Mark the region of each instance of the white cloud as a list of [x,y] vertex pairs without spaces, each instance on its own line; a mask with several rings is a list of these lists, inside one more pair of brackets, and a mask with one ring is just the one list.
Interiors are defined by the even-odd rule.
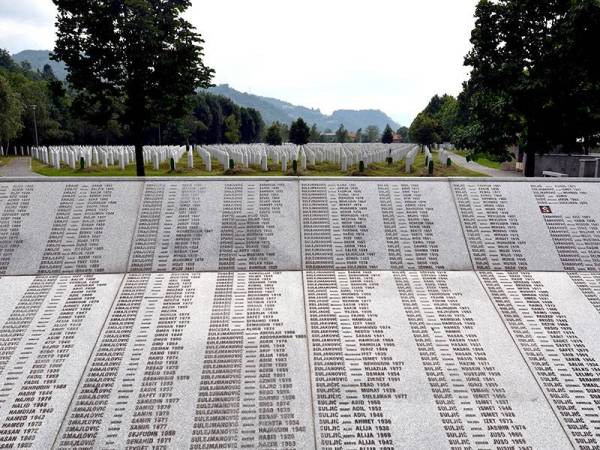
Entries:
[[[458,94],[468,71],[461,65],[468,49],[476,0],[329,0],[293,2],[288,0],[193,0],[193,5],[187,16],[202,34],[206,41],[205,50],[207,63],[216,70],[215,83],[228,83],[238,89],[321,109],[326,112],[344,108],[369,108],[382,109],[402,124],[407,124],[435,93]],[[51,0],[21,0],[10,4],[0,0],[0,45],[14,52],[28,48],[51,48],[54,41],[54,7]]]
[[0,47],[5,48],[14,53],[26,49],[49,49],[53,47],[55,37],[54,26],[56,9],[51,0],[0,0]]
[[284,0],[262,0],[251,2],[240,0],[204,0],[195,2],[188,16],[206,38],[206,60],[216,71],[215,82],[231,84],[235,88],[284,99],[297,104],[320,108],[326,112],[344,108],[375,108],[383,110],[402,123],[408,124],[434,93],[458,94],[468,71],[461,65],[468,49],[476,0],[372,0],[368,2],[356,0],[306,0],[299,2]]

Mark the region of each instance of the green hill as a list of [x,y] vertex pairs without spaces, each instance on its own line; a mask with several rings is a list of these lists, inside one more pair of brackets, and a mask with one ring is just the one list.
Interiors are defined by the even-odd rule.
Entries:
[[388,123],[394,130],[401,126],[383,112],[379,110],[338,110],[329,115],[324,114],[319,110],[296,105],[270,97],[264,97],[235,90],[225,83],[209,89],[209,92],[227,97],[241,106],[254,108],[260,111],[265,122],[270,123],[274,121],[289,123],[301,116],[308,124],[316,123],[321,130],[329,129],[336,130],[341,123],[349,130],[353,131],[359,128],[365,128],[370,125],[377,125],[382,131]]
[[37,69],[41,71],[46,64],[50,65],[56,77],[62,80],[66,79],[67,72],[65,64],[62,62],[57,62],[50,59],[50,52],[47,50],[25,50],[13,55],[12,56],[16,63],[20,63],[23,61],[28,61],[34,70]]
[[[209,92],[227,97],[241,106],[255,108],[260,112],[265,122],[269,124],[275,121],[289,124],[301,116],[310,126],[315,122],[321,131],[328,129],[335,131],[342,123],[349,131],[354,131],[360,128],[364,129],[370,125],[377,125],[382,131],[388,123],[394,130],[401,126],[380,110],[338,110],[329,115],[323,114],[320,110],[292,104],[278,99],[260,96],[238,91],[225,84],[209,88]],[[50,60],[50,52],[46,50],[25,50],[13,55],[13,59],[18,63],[28,61],[34,69],[42,70],[45,64],[50,64],[57,78],[62,80],[66,79],[67,71],[64,63]]]

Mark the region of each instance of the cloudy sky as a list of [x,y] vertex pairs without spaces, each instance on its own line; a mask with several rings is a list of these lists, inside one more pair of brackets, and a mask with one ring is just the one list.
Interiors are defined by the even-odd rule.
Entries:
[[[193,0],[193,6],[187,15],[206,40],[205,50],[207,63],[216,70],[215,83],[227,83],[239,90],[278,98],[331,113],[335,109],[380,108],[397,121],[407,125],[435,93],[457,95],[468,72],[461,62],[468,49],[476,0],[305,0],[301,1],[277,0]],[[0,0],[0,45],[13,53],[26,49],[51,49],[54,41],[54,23],[55,9],[51,0]]]

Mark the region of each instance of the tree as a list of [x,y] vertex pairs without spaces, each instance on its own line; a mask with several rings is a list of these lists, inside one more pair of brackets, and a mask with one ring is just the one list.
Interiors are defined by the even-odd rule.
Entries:
[[0,74],[0,143],[7,142],[7,147],[10,140],[14,139],[23,128],[23,124],[21,120],[21,116],[23,108],[18,96],[11,87],[7,79]]
[[280,134],[282,138],[283,142],[289,142],[289,128],[288,124],[285,123],[281,124],[280,122],[279,126],[280,130]]
[[309,142],[321,142],[322,139],[321,134],[318,130],[317,126],[318,125],[314,124],[311,127],[309,137]]
[[239,143],[240,139],[240,126],[237,119],[235,114],[231,114],[225,119],[224,124],[225,128],[224,135],[225,141],[226,143],[235,144]]
[[135,146],[137,175],[145,175],[143,156],[144,130],[156,123],[163,123],[184,116],[196,88],[209,86],[214,71],[203,63],[203,39],[181,15],[191,4],[191,0],[174,0],[167,2],[148,0],[103,0],[89,1],[53,0],[58,9],[57,24],[57,39],[52,59],[64,61],[68,68],[68,81],[77,89],[82,100],[89,105],[112,109],[130,129],[132,139]]
[[534,174],[535,155],[557,147],[570,152],[584,150],[595,144],[600,133],[600,68],[597,61],[597,45],[600,26],[600,4],[595,0],[561,1],[540,2],[532,0],[503,0],[495,2],[481,0],[476,9],[476,21],[471,40],[473,47],[465,59],[465,65],[472,67],[470,79],[465,86],[462,108],[468,112],[468,121],[458,130],[470,139],[477,148],[500,156],[505,154],[507,145],[519,143],[527,154],[526,177]]
[[[54,113],[48,91],[48,86],[46,82],[38,82],[30,80],[23,80],[25,81],[17,87],[19,93],[20,99],[23,105],[22,119],[23,123],[23,130],[20,138],[27,143],[35,143],[35,126],[37,122],[38,139],[39,143],[50,144],[61,142],[62,134],[59,123]],[[34,106],[35,104],[35,118],[34,115]]]
[[309,140],[310,134],[310,130],[308,126],[302,118],[298,118],[296,121],[292,122],[289,133],[289,138],[291,142],[297,145],[305,145]]
[[393,132],[389,124],[386,127],[382,136],[381,142],[387,144],[391,144],[393,141],[394,135],[393,137]]
[[0,68],[3,68],[12,71],[12,70],[16,70],[17,66],[9,52],[5,49],[0,49]]
[[341,123],[336,132],[336,142],[343,143],[344,143],[348,142],[349,138],[348,133],[346,129],[343,124],[342,125]]
[[429,146],[439,141],[439,125],[433,117],[425,112],[420,112],[411,124],[409,131],[409,135],[411,140],[416,143]]
[[365,142],[373,143],[381,141],[380,140],[381,133],[380,130],[377,126],[373,125],[369,125],[366,129],[366,138]]
[[433,117],[438,121],[440,128],[440,143],[446,142],[450,142],[452,135],[457,124],[458,102],[453,96],[445,95],[441,98],[442,102],[439,110]]
[[355,135],[355,139],[354,141],[355,143],[359,143],[362,142],[362,128],[358,128]]
[[252,143],[259,142],[264,125],[260,112],[253,108],[240,108],[240,117],[241,121],[240,126],[241,141],[245,143]]
[[280,125],[278,122],[273,122],[267,131],[265,138],[266,143],[270,145],[282,145],[282,138],[281,134]]
[[408,142],[409,140],[409,128],[405,126],[401,126],[396,132],[400,137],[402,140],[402,142]]
[[443,99],[436,94],[432,97],[430,101],[426,107],[423,112],[427,114],[432,117],[433,117],[439,112],[442,107],[443,101]]
[[162,137],[161,141],[173,144],[188,145],[198,143],[196,139],[198,131],[204,127],[204,124],[200,121],[192,114],[187,114],[186,116],[172,121],[167,125],[161,128]]
[[45,64],[41,73],[41,78],[46,81],[56,81],[56,77],[53,71],[51,66],[49,64]]
[[[435,143],[450,142],[457,124],[458,104],[457,100],[452,96],[445,94],[441,97],[437,94],[433,96],[428,104],[422,112],[435,120],[439,126],[437,133],[438,138]],[[406,135],[402,140],[406,141]]]

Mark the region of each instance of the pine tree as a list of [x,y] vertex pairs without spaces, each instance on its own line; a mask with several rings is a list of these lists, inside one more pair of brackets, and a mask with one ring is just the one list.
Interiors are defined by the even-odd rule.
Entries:
[[382,143],[389,144],[393,143],[393,132],[389,124],[387,124],[382,136]]

